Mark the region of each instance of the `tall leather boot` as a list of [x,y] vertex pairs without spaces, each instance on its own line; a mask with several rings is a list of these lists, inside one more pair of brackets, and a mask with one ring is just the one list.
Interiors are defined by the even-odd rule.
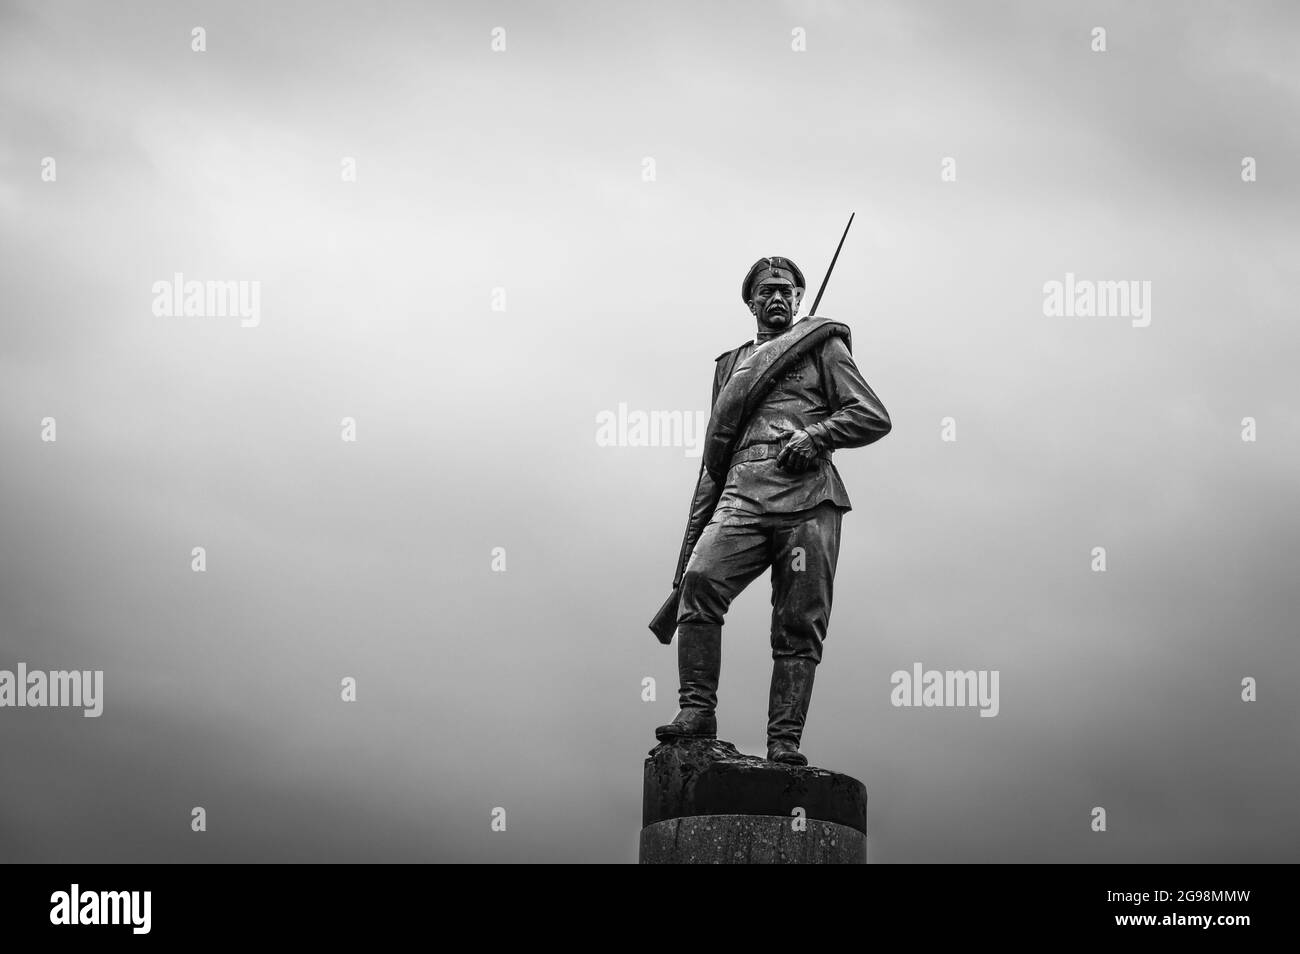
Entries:
[[665,742],[680,739],[715,739],[717,731],[716,708],[720,668],[721,638],[721,624],[699,623],[683,623],[678,626],[679,701],[680,711],[674,721],[655,729],[656,738]]
[[782,656],[775,658],[769,699],[768,740],[768,760],[795,765],[807,765],[809,760],[798,751],[810,701],[817,662],[806,658]]

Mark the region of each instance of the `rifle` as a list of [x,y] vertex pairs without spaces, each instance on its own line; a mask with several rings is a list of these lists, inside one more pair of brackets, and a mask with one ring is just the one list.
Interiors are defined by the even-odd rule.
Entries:
[[[687,533],[679,559],[677,574],[671,593],[649,623],[649,628],[662,644],[670,644],[676,632],[681,590],[680,586],[682,575],[689,557],[689,552],[686,544],[690,542],[689,517]],[[801,321],[814,317],[836,263],[846,237],[856,214],[852,212],[809,312]],[[704,479],[705,475],[702,467],[700,481]],[[716,491],[721,492],[721,486]]]

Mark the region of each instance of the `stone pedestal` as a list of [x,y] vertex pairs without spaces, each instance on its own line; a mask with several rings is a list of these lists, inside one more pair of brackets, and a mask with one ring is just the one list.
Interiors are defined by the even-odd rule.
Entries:
[[816,768],[784,765],[739,753],[731,743],[711,739],[661,744],[651,751],[644,768],[643,828],[640,837],[640,863],[866,863],[866,791],[862,783],[846,775]]

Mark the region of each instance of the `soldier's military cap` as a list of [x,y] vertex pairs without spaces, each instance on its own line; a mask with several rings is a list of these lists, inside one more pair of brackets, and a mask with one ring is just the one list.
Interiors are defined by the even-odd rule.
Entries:
[[742,300],[747,304],[752,298],[752,290],[754,286],[766,280],[781,279],[791,281],[795,287],[802,290],[806,288],[804,275],[795,263],[787,258],[775,256],[760,259],[750,268],[742,284]]

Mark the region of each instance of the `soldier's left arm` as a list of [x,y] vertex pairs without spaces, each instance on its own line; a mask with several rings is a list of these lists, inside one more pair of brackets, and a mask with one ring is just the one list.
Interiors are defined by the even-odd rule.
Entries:
[[838,336],[830,339],[818,354],[822,380],[832,414],[826,419],[805,429],[819,449],[860,447],[875,442],[890,432],[892,425],[886,408],[860,373],[844,339]]

